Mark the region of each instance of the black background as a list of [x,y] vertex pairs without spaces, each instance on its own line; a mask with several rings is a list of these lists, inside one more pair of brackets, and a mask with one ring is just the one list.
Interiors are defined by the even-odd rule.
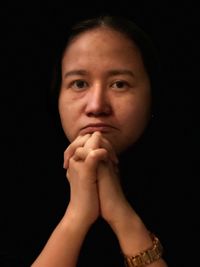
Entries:
[[1,217],[0,248],[1,254],[22,258],[28,266],[38,254],[55,226],[62,216],[66,207],[68,186],[62,166],[63,146],[59,140],[57,132],[52,126],[47,106],[47,93],[50,86],[52,68],[61,37],[66,27],[77,19],[95,15],[102,11],[125,15],[131,18],[151,36],[158,51],[162,68],[162,79],[160,117],[158,127],[161,134],[158,147],[154,151],[159,151],[158,162],[154,163],[162,174],[158,179],[158,183],[167,198],[164,205],[160,202],[158,193],[157,209],[166,209],[168,219],[163,227],[169,240],[164,241],[168,251],[171,266],[194,266],[189,264],[191,255],[197,248],[199,225],[197,218],[199,212],[198,201],[198,188],[197,184],[199,176],[198,169],[199,157],[198,153],[199,137],[199,100],[198,96],[200,77],[199,72],[199,38],[200,32],[199,9],[192,1],[176,3],[165,1],[156,2],[152,1],[145,1],[138,3],[132,0],[132,5],[124,3],[120,5],[115,3],[108,7],[108,3],[101,2],[101,4],[88,7],[84,6],[70,7],[58,6],[42,8],[33,6],[28,8],[1,8],[1,41],[2,51],[1,61],[2,73],[0,94],[2,99],[1,124],[2,143],[1,148]]

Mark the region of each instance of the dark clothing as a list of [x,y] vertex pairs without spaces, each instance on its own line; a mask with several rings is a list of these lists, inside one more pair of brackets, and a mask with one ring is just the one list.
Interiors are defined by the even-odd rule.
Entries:
[[[145,157],[150,159],[151,155],[137,152],[137,157],[128,155],[123,156],[120,161],[121,182],[127,197],[133,207],[143,220],[147,228],[158,236],[164,248],[164,257],[169,267],[182,267],[195,266],[195,258],[190,256],[197,254],[197,249],[194,244],[199,242],[198,238],[196,243],[193,238],[197,236],[199,226],[197,219],[197,187],[195,184],[195,177],[186,172],[183,176],[178,165],[172,173],[172,168],[166,158],[155,161],[145,159]],[[7,204],[7,223],[1,228],[2,232],[0,236],[0,267],[29,267],[42,250],[50,235],[64,214],[69,198],[69,188],[66,181],[64,169],[62,175],[58,170],[58,175],[53,174],[41,178],[39,174],[29,175],[29,180],[24,180],[23,189],[19,187],[10,192],[10,198]],[[107,223],[100,218],[91,228],[84,242],[78,261],[78,267],[123,267],[123,257],[116,237]],[[190,181],[183,179],[186,174]],[[142,156],[144,160],[140,160]]]

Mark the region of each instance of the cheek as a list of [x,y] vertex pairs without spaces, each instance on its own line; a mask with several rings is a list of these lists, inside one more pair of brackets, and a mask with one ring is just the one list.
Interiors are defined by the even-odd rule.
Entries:
[[61,121],[62,127],[65,133],[70,142],[73,138],[74,134],[73,135],[74,129],[74,122],[76,119],[76,113],[72,105],[70,105],[69,101],[65,100],[67,99],[60,98],[59,100],[58,107]]
[[133,132],[131,131],[141,132],[146,125],[148,120],[150,116],[150,99],[146,98],[145,101],[138,101],[137,99],[133,99],[124,102],[119,105],[117,109],[116,108],[117,112],[118,121],[123,131],[123,129],[127,132]]
[[134,103],[136,102],[134,101],[122,101],[124,102],[120,103],[119,104],[116,108],[116,114],[118,118],[118,120],[121,125],[125,125],[130,122],[134,120],[135,118],[140,117],[140,107]]

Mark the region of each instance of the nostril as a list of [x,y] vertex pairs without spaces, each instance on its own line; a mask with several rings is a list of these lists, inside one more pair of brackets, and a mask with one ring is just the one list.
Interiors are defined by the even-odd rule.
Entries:
[[109,116],[111,113],[111,109],[106,109],[108,110],[98,111],[93,111],[87,112],[87,116],[90,117],[102,117]]

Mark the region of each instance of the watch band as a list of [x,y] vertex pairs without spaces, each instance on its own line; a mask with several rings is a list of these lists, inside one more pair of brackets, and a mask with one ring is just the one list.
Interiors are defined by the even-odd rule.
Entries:
[[161,258],[162,257],[163,249],[163,248],[158,238],[152,233],[150,233],[150,234],[152,238],[153,246],[150,248],[146,250],[141,252],[138,254],[134,256],[128,256],[124,255],[125,265],[127,267],[143,267],[148,265]]

